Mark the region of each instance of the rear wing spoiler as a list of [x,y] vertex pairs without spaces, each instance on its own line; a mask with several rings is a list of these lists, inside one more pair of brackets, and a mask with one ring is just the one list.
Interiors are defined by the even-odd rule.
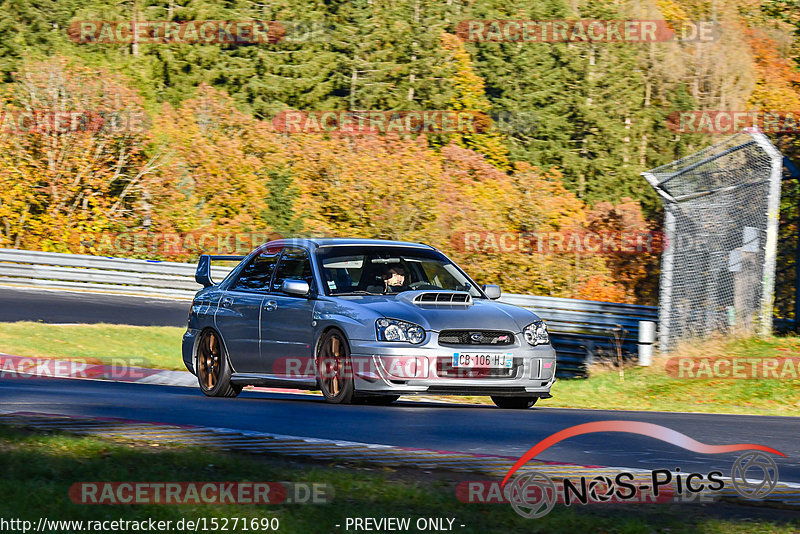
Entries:
[[221,255],[201,255],[199,259],[195,277],[197,283],[205,287],[209,287],[215,284],[214,283],[211,277],[211,261],[242,261],[247,256]]

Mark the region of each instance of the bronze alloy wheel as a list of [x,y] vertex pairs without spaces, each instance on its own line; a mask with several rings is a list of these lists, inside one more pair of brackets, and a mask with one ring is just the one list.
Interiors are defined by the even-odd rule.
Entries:
[[324,336],[319,345],[317,361],[318,376],[322,393],[328,402],[339,404],[350,404],[354,399],[354,383],[350,356],[349,345],[341,332],[337,330],[330,330]]
[[219,344],[215,333],[209,331],[201,341],[198,353],[198,373],[200,381],[208,390],[212,390],[219,380],[220,363]]
[[197,361],[196,366],[198,381],[202,391],[208,396],[234,397],[241,392],[241,387],[233,386],[230,382],[231,371],[227,356],[217,333],[212,330],[207,330],[202,333],[197,345]]

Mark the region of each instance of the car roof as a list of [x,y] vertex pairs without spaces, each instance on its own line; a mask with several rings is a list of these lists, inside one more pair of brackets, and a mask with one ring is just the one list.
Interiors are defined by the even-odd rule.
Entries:
[[434,249],[434,247],[425,244],[390,240],[354,238],[284,238],[266,243],[267,246],[272,245],[284,245],[293,244],[303,246],[320,247],[343,246],[398,246]]

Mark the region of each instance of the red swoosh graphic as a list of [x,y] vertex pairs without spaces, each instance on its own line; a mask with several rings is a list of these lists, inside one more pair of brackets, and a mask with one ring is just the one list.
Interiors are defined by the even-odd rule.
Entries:
[[638,434],[656,438],[691,451],[704,454],[714,454],[732,452],[743,450],[757,450],[785,456],[782,452],[763,445],[753,444],[711,445],[699,442],[686,435],[663,426],[645,422],[610,420],[582,424],[570,427],[545,438],[530,449],[514,464],[502,481],[501,486],[505,486],[510,477],[521,467],[530,460],[551,446],[568,438],[584,434],[602,432],[622,432]]

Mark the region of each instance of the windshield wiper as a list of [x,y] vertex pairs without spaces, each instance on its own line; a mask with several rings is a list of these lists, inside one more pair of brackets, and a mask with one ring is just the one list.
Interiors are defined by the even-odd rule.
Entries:
[[330,296],[340,296],[361,295],[381,295],[384,293],[367,292],[369,291],[361,290],[357,290],[357,291],[334,293]]

